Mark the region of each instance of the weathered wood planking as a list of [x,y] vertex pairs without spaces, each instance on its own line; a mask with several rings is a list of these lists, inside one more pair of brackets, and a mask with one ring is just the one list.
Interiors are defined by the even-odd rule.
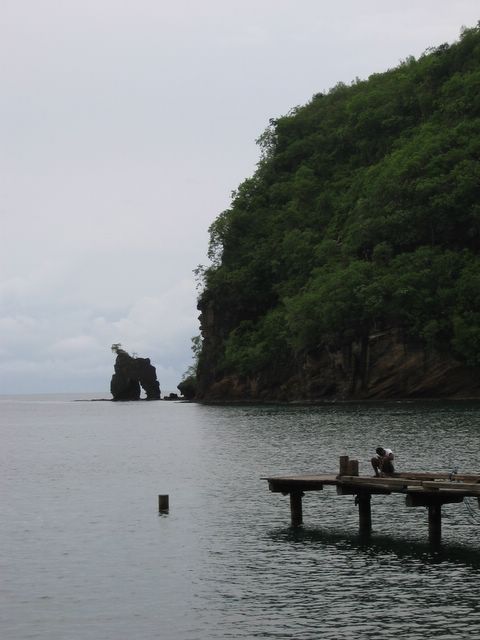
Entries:
[[[415,487],[422,487],[427,490],[436,491],[443,489],[459,491],[469,495],[480,495],[480,475],[456,476],[450,481],[447,476],[438,474],[438,479],[432,479],[434,474],[409,474],[403,473],[402,475],[375,477],[323,474],[304,474],[296,476],[278,476],[261,478],[268,481],[271,491],[276,492],[282,492],[290,487],[307,491],[321,490],[324,485],[344,486],[349,485],[360,488],[373,488],[377,487],[388,488],[393,492],[405,493]],[[465,481],[460,479],[465,477]]]

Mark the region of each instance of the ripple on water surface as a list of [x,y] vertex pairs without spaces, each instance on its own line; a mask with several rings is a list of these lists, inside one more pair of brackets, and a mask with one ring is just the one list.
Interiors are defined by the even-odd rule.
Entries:
[[[338,456],[346,453],[360,460],[362,473],[369,473],[368,460],[379,443],[392,448],[402,469],[478,471],[480,406],[466,403],[397,403],[316,407],[208,407],[176,403],[74,403],[65,398],[1,400],[2,540],[7,543],[0,552],[2,575],[0,611],[2,636],[11,640],[63,640],[67,638],[86,640],[266,638],[309,638],[362,639],[379,635],[412,640],[423,638],[470,638],[480,634],[480,520],[462,504],[444,506],[444,547],[436,552],[426,545],[427,519],[424,508],[407,509],[400,495],[372,497],[373,535],[368,543],[357,537],[358,515],[352,496],[337,496],[333,487],[304,496],[304,528],[289,529],[289,498],[270,493],[262,476],[290,473],[336,471]],[[170,514],[159,517],[155,510],[158,493],[170,493]]]

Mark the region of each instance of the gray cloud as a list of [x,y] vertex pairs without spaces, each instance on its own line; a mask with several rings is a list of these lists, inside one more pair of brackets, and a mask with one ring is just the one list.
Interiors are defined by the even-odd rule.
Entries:
[[2,249],[0,253],[0,392],[107,390],[112,367],[111,343],[120,341],[128,349],[151,357],[159,372],[162,389],[172,392],[190,361],[190,337],[198,332],[195,285],[192,270],[206,259],[207,227],[228,204],[231,191],[254,170],[258,155],[254,141],[271,119],[341,81],[347,82],[393,66],[410,54],[418,55],[428,46],[457,39],[461,25],[474,25],[479,18],[476,0],[427,0],[400,4],[383,0],[324,2],[316,0],[178,0],[174,3],[161,0],[3,0],[0,31],[0,117],[0,209]]

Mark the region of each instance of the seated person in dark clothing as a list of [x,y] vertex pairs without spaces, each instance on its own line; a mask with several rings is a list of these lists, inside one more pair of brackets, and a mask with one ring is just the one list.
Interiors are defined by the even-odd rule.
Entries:
[[375,472],[375,477],[386,476],[393,475],[395,472],[393,463],[394,457],[392,450],[379,447],[375,450],[377,455],[372,458],[371,461],[372,466]]

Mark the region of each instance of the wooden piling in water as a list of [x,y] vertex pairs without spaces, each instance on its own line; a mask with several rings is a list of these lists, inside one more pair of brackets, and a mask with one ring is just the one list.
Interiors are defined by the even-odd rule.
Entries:
[[441,541],[441,527],[442,523],[441,518],[441,503],[434,504],[430,504],[428,507],[428,534],[429,542],[434,545],[438,545]]
[[304,493],[301,491],[291,491],[290,494],[291,521],[292,526],[295,527],[299,526],[303,524],[302,499]]
[[158,498],[158,506],[159,512],[168,512],[169,510],[169,496],[167,495],[159,495]]
[[372,529],[371,510],[371,493],[365,493],[363,494],[358,494],[356,499],[357,501],[359,512],[359,530],[360,534],[365,535],[369,535]]

